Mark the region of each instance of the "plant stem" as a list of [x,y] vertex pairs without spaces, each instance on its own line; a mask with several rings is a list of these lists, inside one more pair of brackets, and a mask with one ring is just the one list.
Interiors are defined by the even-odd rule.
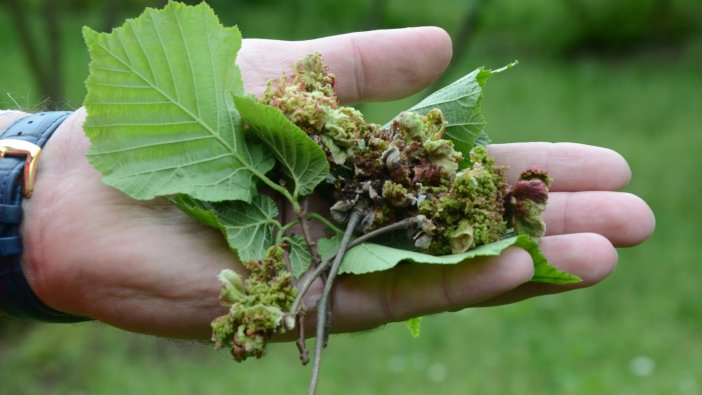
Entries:
[[[398,222],[379,228],[352,241],[350,239],[355,228],[361,216],[355,209],[350,218],[340,245],[335,255],[324,260],[315,269],[305,280],[300,287],[289,313],[295,317],[298,328],[298,336],[297,345],[303,365],[309,362],[308,352],[305,345],[303,316],[300,312],[303,298],[316,279],[322,275],[333,262],[329,275],[326,280],[324,290],[317,304],[317,328],[313,369],[308,395],[312,395],[316,392],[321,362],[321,353],[327,342],[331,319],[331,305],[329,301],[332,286],[344,256],[349,249],[383,234],[406,228],[415,224],[422,220],[423,216],[410,217]],[[308,213],[306,217],[311,218],[313,213]]]
[[280,228],[279,232],[284,234],[286,232],[291,228],[299,224],[299,221],[295,220],[294,220],[280,227]]
[[313,220],[315,220],[321,223],[326,227],[330,229],[335,233],[340,235],[344,233],[344,231],[335,225],[335,224],[325,217],[317,213],[313,212],[307,214],[308,219]]
[[319,376],[322,350],[325,344],[328,312],[331,306],[330,297],[335,278],[349,245],[353,232],[361,217],[361,214],[355,207],[351,214],[338,250],[333,263],[322,294],[317,304],[317,327],[314,359],[311,382],[308,391],[308,395],[313,395],[315,394]]
[[316,241],[311,238],[309,229],[308,212],[309,199],[305,199],[303,203],[303,209],[302,213],[297,217],[301,225],[303,235],[308,246],[311,255],[311,259],[312,267],[317,267],[320,262],[320,258],[318,253]]
[[[285,197],[291,204],[296,214],[298,214],[301,210],[299,203],[297,201],[297,196],[293,196],[286,188],[270,179],[265,174],[261,173],[256,169],[251,167],[247,167],[249,171],[250,171],[259,178],[262,182],[275,191],[279,193]],[[242,160],[242,163],[246,164],[247,163]]]
[[421,216],[413,216],[415,217],[410,217],[383,227],[377,229],[363,235],[355,239],[349,244],[348,249],[350,249],[374,238],[384,234],[407,228],[415,224],[425,217]]
[[299,224],[299,221],[295,220],[282,226],[276,221],[277,225],[278,224],[279,228],[276,239],[278,244],[279,242],[283,240],[288,238],[284,235],[289,229],[298,224]]
[[302,365],[306,365],[309,361],[309,354],[305,344],[304,323],[303,321],[305,317],[301,314],[296,316],[296,323],[298,334],[298,338],[296,342],[299,352]]
[[[344,254],[353,247],[373,238],[383,234],[408,227],[417,221],[419,217],[411,217],[375,230],[366,234],[350,243],[343,251]],[[326,322],[323,339],[323,347],[326,347],[331,331],[332,311],[331,300],[330,298],[329,306],[326,310]],[[331,279],[334,272],[334,277],[338,271],[338,267],[336,270],[333,267],[329,276]],[[326,281],[331,281],[330,279]]]
[[[301,225],[302,231],[310,253],[311,259],[311,264],[313,268],[317,268],[320,263],[320,259],[317,248],[316,241],[311,238],[309,228],[308,214],[309,212],[309,198],[306,198],[303,203],[303,211],[298,216],[298,220]],[[295,319],[298,330],[298,338],[296,342],[300,355],[301,364],[306,365],[309,361],[309,356],[305,341],[304,326],[304,314],[299,314],[295,313]]]
[[302,301],[304,296],[316,279],[331,265],[333,257],[329,257],[318,266],[311,275],[309,275],[299,288],[298,293],[296,297],[290,310],[290,314],[294,314],[295,315],[299,313],[302,305]]
[[[295,315],[299,313],[302,303],[302,299],[316,279],[329,267],[336,255],[334,255],[323,261],[305,280],[299,288],[296,298],[290,310],[290,314]],[[403,220],[377,229],[359,237],[350,242],[347,249],[350,249],[383,234],[406,228],[411,225],[419,221],[420,217],[418,216],[414,216]],[[312,212],[308,215],[311,216]]]

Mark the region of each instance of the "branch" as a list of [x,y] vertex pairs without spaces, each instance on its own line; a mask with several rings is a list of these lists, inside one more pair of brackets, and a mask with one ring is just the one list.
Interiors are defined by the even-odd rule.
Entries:
[[[357,238],[350,242],[347,249],[350,249],[381,235],[399,230],[404,228],[405,229],[424,220],[424,216],[418,215],[418,216],[407,218],[400,221],[377,229]],[[288,314],[297,315],[300,311],[302,304],[302,299],[316,279],[331,265],[332,261],[336,256],[336,254],[326,259],[308,276],[305,279],[301,286],[299,286],[298,293]]]
[[426,217],[422,215],[417,215],[417,216],[406,218],[400,221],[377,229],[361,236],[355,239],[349,244],[348,249],[350,249],[374,238],[382,235],[388,233],[403,229],[406,229],[426,219]]
[[325,342],[327,322],[327,311],[331,308],[330,295],[335,278],[344,256],[348,248],[353,232],[361,217],[361,213],[355,208],[351,214],[343,237],[324,287],[322,295],[317,304],[317,326],[314,361],[311,382],[308,391],[308,395],[315,395],[320,369],[322,350]]
[[305,342],[303,315],[296,315],[296,322],[298,334],[298,338],[296,342],[297,348],[298,348],[302,365],[306,365],[309,361],[309,354]]
[[300,311],[302,304],[302,299],[316,279],[330,266],[333,257],[330,257],[319,265],[311,275],[307,277],[305,281],[299,289],[296,297],[290,310],[290,314],[296,315],[300,313]]

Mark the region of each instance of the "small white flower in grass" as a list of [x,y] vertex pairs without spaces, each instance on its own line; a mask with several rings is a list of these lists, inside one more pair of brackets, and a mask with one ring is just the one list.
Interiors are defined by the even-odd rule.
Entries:
[[630,360],[629,367],[631,372],[635,375],[641,377],[646,377],[652,375],[655,371],[655,361],[651,358],[647,356],[638,356]]
[[427,377],[430,381],[437,382],[443,382],[447,377],[447,368],[443,363],[439,362],[435,362],[428,368],[427,373]]
[[407,370],[407,359],[405,355],[399,354],[391,356],[388,360],[388,367],[390,371],[396,374],[400,374]]
[[421,371],[425,370],[429,362],[427,356],[423,353],[419,352],[412,354],[411,360],[412,368],[416,371]]
[[699,380],[691,373],[687,371],[680,375],[680,377],[677,386],[680,394],[685,395],[698,395],[702,394],[702,391]]

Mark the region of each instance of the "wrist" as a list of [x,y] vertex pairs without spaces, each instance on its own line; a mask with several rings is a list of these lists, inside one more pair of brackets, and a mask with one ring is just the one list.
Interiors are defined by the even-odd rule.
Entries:
[[31,206],[36,177],[41,175],[40,171],[43,148],[51,135],[62,123],[70,113],[64,112],[44,112],[33,115],[19,112],[0,113],[0,120],[2,128],[2,162],[0,162],[0,203],[2,203],[0,237],[3,244],[0,277],[0,310],[16,318],[55,322],[71,322],[80,321],[80,317],[74,317],[52,308],[36,291],[37,270],[35,266],[27,263],[31,250],[26,243],[36,234],[41,232],[41,223],[26,223],[27,211],[34,212],[37,208]]
[[78,133],[82,135],[82,126],[85,116],[85,111],[81,108],[70,115],[57,129],[42,149],[42,156],[35,181],[35,188],[31,198],[23,200],[24,217],[20,231],[25,248],[22,258],[22,267],[28,282],[35,293],[45,304],[57,310],[76,315],[85,315],[86,311],[80,303],[81,282],[71,282],[73,275],[79,275],[73,266],[65,264],[62,260],[62,251],[56,250],[62,244],[54,242],[62,228],[56,221],[64,206],[63,201],[70,193],[77,193],[72,186],[72,170],[68,164],[77,155],[85,156],[85,151],[71,152],[72,145],[68,142],[73,134]]
[[13,123],[17,120],[30,114],[29,113],[17,110],[0,110],[0,130],[3,130]]

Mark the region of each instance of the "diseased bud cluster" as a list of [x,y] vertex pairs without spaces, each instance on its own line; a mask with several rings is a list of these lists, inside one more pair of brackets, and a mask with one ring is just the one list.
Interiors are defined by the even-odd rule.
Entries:
[[[330,213],[340,223],[346,222],[352,210],[360,211],[364,217],[358,230],[368,232],[410,218],[412,226],[408,234],[417,250],[434,255],[457,254],[501,239],[513,233],[541,237],[546,230],[540,215],[546,207],[550,179],[543,169],[530,169],[524,172],[514,186],[508,185],[504,177],[504,168],[496,165],[483,146],[476,146],[468,153],[470,166],[462,168],[463,153],[456,151],[452,141],[444,138],[446,123],[440,109],[434,109],[425,114],[402,112],[386,127],[366,122],[361,113],[352,108],[340,106],[334,92],[335,77],[328,73],[318,53],[304,58],[295,65],[291,78],[285,75],[269,82],[262,101],[281,110],[288,119],[302,129],[322,147],[330,164],[329,183],[333,185],[335,202]],[[212,321],[214,341],[217,349],[228,347],[236,361],[263,356],[268,340],[275,334],[292,330],[296,322],[288,313],[296,295],[292,277],[286,266],[285,245],[275,245],[269,249],[263,259],[244,262],[251,275],[245,280],[231,270],[223,270],[219,276],[222,286],[220,301],[230,312]]]
[[507,215],[513,227],[518,234],[527,234],[536,238],[540,237],[544,234],[546,229],[545,224],[540,215],[545,209],[548,198],[548,189],[552,181],[545,170],[533,168],[527,170],[521,174],[516,184],[511,188],[507,197]]
[[322,146],[330,163],[335,202],[330,211],[334,219],[344,223],[353,207],[364,209],[364,217],[359,230],[367,232],[412,216],[423,215],[425,219],[410,234],[417,250],[436,255],[462,253],[479,246],[497,241],[509,234],[511,228],[516,233],[539,237],[545,233],[545,226],[539,215],[545,208],[550,180],[543,170],[531,169],[524,172],[515,186],[509,186],[504,179],[504,169],[496,165],[483,146],[476,146],[470,153],[470,166],[460,169],[463,153],[455,150],[452,140],[444,139],[446,123],[440,109],[434,109],[423,115],[412,112],[403,112],[386,128],[366,122],[357,110],[339,105],[333,90],[335,79],[326,69],[318,53],[306,57],[296,64],[291,78],[285,76],[269,83],[263,99],[266,104],[277,107],[292,121]]
[[427,216],[437,227],[430,232],[423,232],[414,245],[431,254],[440,255],[465,252],[472,248],[500,240],[506,234],[507,224],[504,218],[504,198],[507,193],[508,187],[503,177],[503,169],[495,166],[494,162],[483,147],[476,147],[470,152],[471,166],[456,173],[454,181],[444,190],[435,190],[429,197],[419,204],[419,212]]
[[228,314],[219,317],[212,322],[213,338],[217,350],[228,346],[234,359],[240,362],[251,356],[259,358],[263,356],[268,341],[275,333],[283,333],[294,327],[294,322],[289,322],[285,313],[289,310],[296,294],[292,281],[292,276],[285,266],[283,246],[275,245],[269,249],[262,260],[244,262],[244,266],[251,272],[245,281],[233,270],[225,269],[217,276],[222,284],[220,302],[229,309]]

